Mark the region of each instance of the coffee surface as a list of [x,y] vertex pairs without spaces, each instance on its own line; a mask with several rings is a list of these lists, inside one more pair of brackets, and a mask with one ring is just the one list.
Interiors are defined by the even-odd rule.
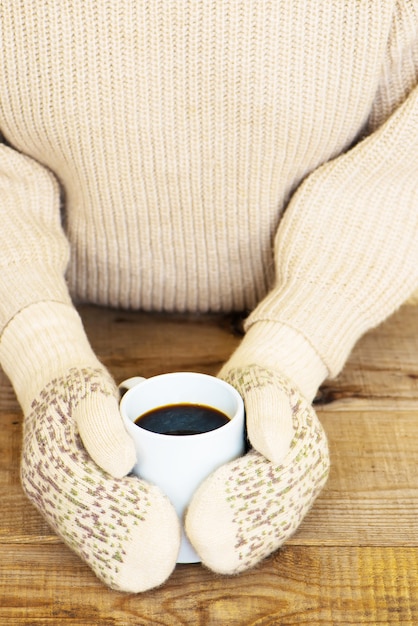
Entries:
[[174,435],[193,435],[211,431],[216,429],[224,425],[229,422],[229,417],[217,409],[205,405],[184,403],[158,407],[141,415],[135,420],[135,424],[149,431],[161,434]]

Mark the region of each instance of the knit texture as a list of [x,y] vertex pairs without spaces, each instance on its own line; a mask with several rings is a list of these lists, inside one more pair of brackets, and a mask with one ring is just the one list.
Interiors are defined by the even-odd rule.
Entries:
[[[418,13],[417,0],[317,0],[310,2],[287,0],[216,0],[211,2],[155,0],[100,1],[1,0],[0,9],[1,72],[0,79],[0,224],[0,357],[24,408],[55,380],[65,381],[68,372],[96,366],[82,330],[72,321],[66,341],[53,341],[66,326],[72,301],[158,311],[253,311],[247,322],[248,340],[230,370],[253,364],[265,370],[278,366],[277,393],[268,394],[274,407],[287,389],[294,421],[286,426],[291,449],[279,467],[255,451],[211,477],[189,518],[190,532],[206,563],[223,572],[249,567],[283,542],[297,526],[322,485],[327,471],[326,442],[315,416],[301,395],[311,396],[324,375],[337,375],[358,337],[393,312],[418,286]],[[42,443],[51,418],[61,433],[69,399],[60,390],[58,404],[50,402],[28,419],[26,449],[26,490],[35,482],[37,495],[49,486],[48,474],[36,474],[32,459],[49,461],[56,432]],[[72,412],[69,452],[53,453],[54,464],[64,455],[62,481],[74,470],[83,503],[90,497],[83,479],[69,463],[74,453],[78,468],[89,462],[76,437],[83,431],[91,456],[107,466],[110,459],[107,446],[94,447],[97,405]],[[38,502],[56,529],[66,536],[82,526],[77,513],[68,526],[55,523],[55,503]],[[124,587],[113,566],[107,563],[104,578],[113,586]],[[256,442],[262,449],[274,427],[274,412]],[[113,521],[106,496],[99,501],[107,529]],[[255,335],[261,343],[256,361],[250,359]],[[49,333],[44,306],[55,309]],[[70,493],[65,482],[56,483],[69,504]],[[30,336],[29,350],[21,347],[26,325]],[[213,526],[213,510],[226,530]],[[73,545],[82,554],[82,532]],[[172,567],[172,553],[158,579]],[[117,536],[118,552],[125,550],[122,535]],[[45,410],[40,433],[34,426]],[[295,340],[294,359],[286,348]],[[137,534],[130,547],[144,544]]]
[[29,412],[33,401],[50,383],[54,379],[68,376],[70,370],[90,369],[96,371],[96,378],[101,378],[101,394],[86,395],[82,403],[73,411],[73,417],[84,444],[93,460],[104,470],[113,476],[120,478],[130,472],[136,460],[134,445],[123,424],[118,405],[119,397],[115,383],[109,373],[96,357],[87,339],[79,316],[73,307],[59,303],[41,302],[27,307],[14,317],[5,330],[0,341],[0,360],[13,385],[25,415]]
[[238,347],[221,369],[218,375],[222,378],[228,378],[231,370],[247,368],[255,364],[274,371],[279,371],[292,381],[306,399],[312,402],[320,385],[328,376],[328,372],[320,357],[304,336],[289,327],[276,322],[260,321],[251,325]]
[[72,297],[107,305],[155,310],[226,311],[256,308],[249,324],[262,320],[283,323],[308,339],[332,376],[339,371],[357,337],[398,308],[418,284],[417,233],[417,79],[418,69],[417,6],[414,0],[311,2],[240,0],[209,2],[131,1],[94,3],[2,0],[1,11],[2,71],[0,77],[0,129],[8,143],[0,148],[1,193],[0,300],[0,328],[23,307],[40,300],[70,301],[63,275],[65,268]]
[[[196,550],[206,565],[218,573],[231,574],[241,572],[253,566],[278,548],[294,533],[326,482],[329,469],[329,457],[326,437],[313,409],[287,379],[278,373],[255,367],[233,371],[229,380],[242,394],[245,401],[253,392],[262,394],[275,386],[277,390],[286,395],[293,435],[280,461],[272,462],[254,448],[245,456],[222,467],[205,480],[196,493],[188,509],[186,520],[186,530]],[[275,447],[281,447],[280,434],[278,429]],[[270,410],[278,409],[272,403]]]
[[133,477],[115,480],[100,469],[89,457],[78,435],[74,413],[85,400],[94,396],[108,397],[108,390],[103,385],[102,372],[86,368],[70,370],[66,376],[52,380],[34,401],[24,423],[24,437],[21,470],[22,484],[27,495],[57,533],[93,570],[100,579],[112,588],[124,591],[139,592],[163,583],[175,566],[180,540],[180,533],[177,515],[168,500],[159,490]]

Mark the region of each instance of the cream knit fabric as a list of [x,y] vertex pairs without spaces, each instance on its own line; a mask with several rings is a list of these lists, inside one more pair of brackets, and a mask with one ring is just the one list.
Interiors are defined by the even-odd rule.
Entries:
[[[357,337],[396,308],[418,284],[416,234],[417,84],[417,0],[310,2],[231,0],[212,2],[128,1],[99,3],[1,0],[0,128],[7,143],[1,149],[1,271],[0,324],[2,328],[22,307],[39,300],[69,301],[62,275],[71,252],[67,278],[73,298],[124,307],[165,310],[224,310],[253,308],[273,289],[249,321],[266,319],[290,326],[310,340],[332,374],[338,371]],[[285,207],[286,219],[278,224]]]
[[[235,574],[251,567],[282,545],[296,530],[325,483],[330,469],[326,435],[313,409],[289,380],[276,372],[253,365],[251,368],[236,368],[226,379],[239,390],[245,400],[247,416],[255,413],[261,418],[270,417],[272,409],[278,423],[275,434],[271,428],[266,450],[260,438],[247,454],[219,468],[199,486],[188,509],[186,517],[186,531],[203,562],[216,572],[227,574]],[[282,426],[288,416],[292,425],[293,436],[284,449],[282,445]],[[281,409],[286,419],[282,420]],[[272,450],[276,458],[272,461]]]
[[114,589],[133,592],[145,591],[164,582],[175,566],[180,542],[180,527],[174,508],[159,488],[131,476],[116,480],[99,468],[86,452],[80,440],[76,422],[76,414],[84,402],[95,402],[98,407],[109,400],[113,393],[115,383],[100,370],[85,367],[70,369],[65,376],[53,378],[34,400],[24,422],[24,442],[21,467],[22,484],[26,494],[60,536],[82,559],[86,561],[101,580]]
[[[305,406],[299,420],[300,392],[309,400],[325,375],[337,375],[358,337],[393,312],[418,285],[418,0],[315,0],[215,0],[211,1],[131,0],[93,2],[48,0],[0,0],[0,131],[4,139],[0,151],[0,359],[24,406],[52,379],[59,336],[74,299],[112,306],[171,311],[216,311],[251,310],[243,346],[231,362],[231,371],[257,357],[256,366],[283,373],[295,406],[289,431],[303,438],[317,423]],[[78,368],[95,362],[80,324],[72,321],[59,361]],[[308,492],[316,495],[327,465],[323,434],[294,486],[302,490],[307,471],[313,480]],[[33,351],[22,350],[22,328],[30,316],[32,329],[45,322],[45,305],[54,311],[55,324],[45,342],[31,335]],[[251,483],[259,468],[249,458],[245,471]],[[35,372],[34,353],[49,365]],[[311,500],[304,500],[295,518],[299,522]],[[263,459],[265,476],[276,470]],[[95,440],[85,418],[86,440]],[[52,355],[44,355],[56,338]],[[235,552],[229,562],[237,568]],[[259,554],[268,554],[270,543]]]

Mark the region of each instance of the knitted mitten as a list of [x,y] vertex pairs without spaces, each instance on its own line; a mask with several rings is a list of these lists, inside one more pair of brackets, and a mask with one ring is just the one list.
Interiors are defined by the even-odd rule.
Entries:
[[[71,306],[44,303],[30,307],[18,315],[5,330],[0,346],[0,356],[13,383],[25,414],[21,477],[24,491],[55,531],[79,555],[108,586],[124,591],[139,592],[163,583],[174,568],[180,543],[179,521],[172,505],[159,489],[131,476],[123,477],[132,467],[135,460],[129,436],[125,432],[119,413],[116,386],[108,373],[93,355],[84,337],[79,318]],[[80,436],[81,431],[85,432],[96,461],[87,452]]]
[[[261,323],[252,326],[239,348],[220,372],[220,376],[236,388],[244,398],[248,435],[252,448],[247,455],[220,468],[204,481],[195,494],[186,516],[186,532],[203,562],[214,571],[227,574],[237,573],[251,567],[278,548],[298,527],[325,483],[329,469],[329,458],[326,436],[310,403],[317,387],[326,376],[326,371],[319,358],[305,340],[295,332],[270,323]],[[279,359],[281,367],[276,367]]]

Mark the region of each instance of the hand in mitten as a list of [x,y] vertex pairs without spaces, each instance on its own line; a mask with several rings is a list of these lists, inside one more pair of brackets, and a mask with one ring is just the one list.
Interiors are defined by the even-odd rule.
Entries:
[[[133,592],[143,591],[163,583],[174,568],[180,544],[180,530],[178,518],[171,504],[159,489],[131,476],[123,477],[133,466],[135,459],[132,443],[123,426],[118,408],[117,389],[109,374],[93,355],[84,336],[77,314],[70,306],[43,303],[33,306],[19,314],[5,330],[0,347],[0,353],[6,370],[13,382],[24,412],[24,435],[21,468],[22,485],[27,495],[57,533],[93,570],[111,588]],[[83,432],[88,444],[91,457],[87,452],[80,436]],[[26,356],[16,360],[15,354]]]
[[[296,530],[325,483],[330,468],[326,436],[309,401],[327,373],[320,360],[303,339],[287,329],[282,330],[267,323],[251,329],[236,352],[220,372],[220,376],[235,387],[244,398],[248,435],[252,448],[246,455],[218,469],[201,485],[194,496],[186,517],[186,532],[203,562],[214,571],[227,574],[238,573],[253,566],[283,544]],[[281,369],[276,366],[278,358],[282,365]],[[304,389],[307,398],[302,395],[300,388]]]

